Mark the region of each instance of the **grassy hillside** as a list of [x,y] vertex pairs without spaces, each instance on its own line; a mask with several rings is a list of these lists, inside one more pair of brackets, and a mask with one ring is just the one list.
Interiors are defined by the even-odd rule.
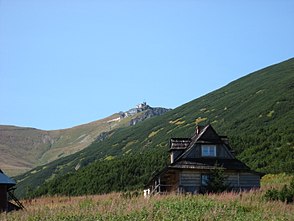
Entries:
[[111,130],[122,127],[129,126],[130,122],[141,117],[145,114],[149,114],[148,117],[152,117],[152,115],[162,114],[167,109],[159,108],[150,108],[148,109],[133,115],[124,118],[120,120],[116,120],[120,117],[120,114],[115,114],[103,119],[71,128],[60,130],[46,131],[33,128],[29,128],[10,126],[0,126],[0,149],[1,153],[0,158],[0,168],[10,175],[17,175],[25,172],[37,166],[43,165],[45,164],[69,155],[79,151],[90,145],[94,141],[102,134]]
[[0,126],[0,163],[0,168],[4,170],[7,174],[15,174],[24,172],[29,170],[34,167],[34,163],[37,159],[41,158],[43,153],[50,148],[49,136],[47,132],[31,128],[25,128],[10,126]]
[[[19,183],[19,193],[24,193],[26,189],[35,188],[45,181],[49,181],[36,192],[40,194],[59,192],[74,194],[85,194],[87,189],[92,189],[87,180],[96,179],[96,193],[131,189],[143,186],[151,175],[152,168],[148,165],[149,161],[154,162],[155,168],[159,169],[168,162],[168,142],[171,137],[190,137],[193,133],[197,124],[204,124],[211,123],[219,134],[228,135],[231,140],[231,144],[236,153],[238,158],[245,162],[253,169],[264,172],[294,172],[293,134],[294,130],[294,101],[293,97],[294,91],[294,58],[255,72],[233,82],[224,87],[181,106],[161,116],[147,120],[131,127],[117,129],[110,132],[110,139],[95,142],[80,152],[54,162],[18,177]],[[139,168],[136,173],[137,183],[132,183],[132,179],[122,179],[128,177],[128,173],[133,174],[135,168]],[[112,165],[127,165],[117,170],[108,170]],[[78,185],[86,186],[78,193],[74,192]],[[120,186],[114,186],[120,178],[124,181]],[[107,190],[99,187],[105,184],[111,187]],[[98,173],[108,175],[97,179]],[[134,163],[128,166],[131,157]],[[62,178],[64,174],[68,176]],[[64,187],[60,191],[59,187]]]
[[110,123],[106,123],[110,120],[118,117],[118,115],[113,115],[113,116],[87,124],[63,130],[45,131],[32,128],[27,128],[11,126],[0,126],[0,145],[1,149],[0,164],[0,168],[10,174],[19,174],[29,170],[39,165],[41,165],[76,152],[86,147],[93,142],[96,137],[101,133],[105,131],[109,131],[109,127],[115,127],[114,122]]
[[148,220],[152,221],[161,220],[227,220],[250,220],[254,221],[267,220],[293,220],[294,208],[294,204],[288,204],[278,201],[266,201],[264,198],[265,190],[273,186],[277,188],[276,183],[279,183],[279,189],[284,183],[288,185],[291,177],[283,175],[281,177],[272,175],[262,180],[262,186],[260,190],[245,192],[241,194],[235,193],[225,193],[219,194],[184,196],[186,195],[168,195],[156,196],[148,199],[144,199],[141,192],[138,196],[136,192],[132,193],[115,193],[104,195],[91,195],[76,197],[44,197],[31,200],[27,200],[23,202],[27,210],[4,214],[0,213],[0,220],[12,221],[17,220],[21,221],[27,220],[50,221],[48,220],[63,221],[70,221],[85,220],[90,221],[107,220]]

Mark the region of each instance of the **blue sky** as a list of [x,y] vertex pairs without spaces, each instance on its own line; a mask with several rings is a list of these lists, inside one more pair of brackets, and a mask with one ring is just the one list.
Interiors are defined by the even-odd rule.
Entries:
[[117,112],[129,109],[144,100],[152,106],[174,108],[221,87],[238,78],[267,66],[294,57],[294,1],[286,0],[233,1],[153,0],[109,0],[105,1],[79,0],[0,0],[0,124],[35,127],[42,129],[57,129],[70,127],[103,118]]

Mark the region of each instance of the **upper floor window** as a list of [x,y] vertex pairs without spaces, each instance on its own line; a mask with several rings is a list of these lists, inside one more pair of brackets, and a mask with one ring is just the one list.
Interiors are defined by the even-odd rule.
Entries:
[[207,157],[215,157],[216,155],[216,145],[202,145],[201,148],[202,152],[201,150],[202,156]]

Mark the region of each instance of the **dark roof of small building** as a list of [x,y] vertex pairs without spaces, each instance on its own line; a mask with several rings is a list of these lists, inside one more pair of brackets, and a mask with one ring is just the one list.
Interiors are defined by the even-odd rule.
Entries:
[[224,159],[216,158],[218,159],[212,158],[196,158],[192,159],[181,159],[173,164],[172,164],[167,167],[171,168],[180,169],[186,168],[193,169],[214,169],[217,167],[222,167],[222,168],[230,170],[230,169],[237,170],[250,170],[250,169],[247,165],[236,159]]
[[5,185],[12,186],[16,185],[16,182],[6,175],[4,174],[2,170],[0,170],[0,185]]
[[[186,147],[184,152],[179,156],[175,159],[175,163],[176,162],[180,159],[188,152],[190,151],[188,150],[191,150],[196,142],[199,142],[200,138],[202,138],[202,137],[208,129],[209,129],[218,136],[215,131],[209,123],[208,125],[204,127],[202,126],[198,126],[196,127],[196,131],[194,135],[190,139],[191,141],[187,147]],[[202,141],[200,142],[204,142],[206,141]]]
[[191,139],[189,138],[171,138],[170,143],[170,150],[184,150],[190,145],[191,141]]

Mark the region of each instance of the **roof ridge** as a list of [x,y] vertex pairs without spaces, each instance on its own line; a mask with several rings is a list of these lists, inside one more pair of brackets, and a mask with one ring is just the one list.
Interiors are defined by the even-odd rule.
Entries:
[[174,163],[178,162],[179,160],[180,159],[191,149],[198,140],[203,134],[207,129],[207,128],[212,125],[209,124],[207,125],[201,130],[199,134],[195,133],[191,138],[191,142],[185,151],[179,156],[174,160]]

